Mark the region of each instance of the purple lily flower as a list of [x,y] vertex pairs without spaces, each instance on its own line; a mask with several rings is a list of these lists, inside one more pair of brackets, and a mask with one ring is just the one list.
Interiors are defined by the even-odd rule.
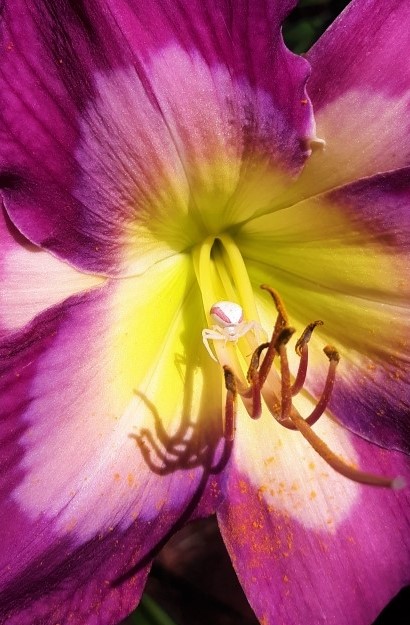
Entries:
[[[0,21],[0,279],[0,373],[1,483],[0,622],[10,625],[111,625],[127,615],[138,603],[153,557],[174,531],[192,519],[215,513],[236,571],[261,625],[333,624],[368,625],[410,577],[410,498],[397,476],[410,477],[409,373],[410,89],[410,5],[407,0],[355,0],[303,60],[285,48],[279,29],[294,0],[2,0]],[[295,330],[300,337],[295,355],[285,346]]]

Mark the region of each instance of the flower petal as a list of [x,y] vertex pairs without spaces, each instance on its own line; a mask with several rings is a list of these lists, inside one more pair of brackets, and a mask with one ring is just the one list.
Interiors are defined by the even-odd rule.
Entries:
[[[410,392],[409,386],[410,292],[405,276],[409,274],[410,230],[409,204],[410,200],[410,169],[405,169],[372,177],[315,197],[286,209],[252,221],[243,228],[240,243],[255,289],[264,281],[279,289],[288,307],[292,323],[301,331],[311,320],[322,319],[325,323],[312,344],[323,346],[328,341],[340,350],[341,358],[331,406],[336,417],[352,430],[381,445],[409,452],[410,436],[408,417]],[[327,359],[317,351],[312,353],[308,385],[315,395],[321,394],[327,367]],[[264,296],[259,301],[265,312],[265,319],[272,318],[271,302]]]
[[[260,421],[252,421],[241,410],[232,461],[224,487],[225,499],[218,512],[219,524],[237,573],[255,613],[263,625],[312,623],[316,625],[347,622],[352,625],[368,625],[397,591],[409,581],[409,568],[410,541],[409,498],[405,491],[384,490],[358,485],[334,473],[297,433],[285,429],[264,413]],[[314,428],[336,452],[372,471],[410,473],[408,459],[396,452],[387,452],[348,433],[325,417]]]
[[[1,487],[2,565],[0,615],[12,623],[54,622],[68,620],[67,610],[74,624],[92,623],[91,616],[97,609],[101,623],[113,624],[136,604],[153,551],[178,525],[192,517],[202,496],[202,509],[212,509],[212,496],[203,496],[220,434],[221,392],[209,393],[208,383],[216,392],[212,373],[204,375],[209,359],[205,351],[203,358],[184,330],[185,323],[196,327],[199,292],[192,288],[191,264],[184,258],[162,263],[142,278],[119,281],[71,298],[37,317],[27,328],[0,341]],[[137,578],[117,588],[114,582],[138,563]],[[155,306],[162,313],[153,316]]]
[[297,184],[284,201],[291,202],[363,177],[410,165],[409,139],[410,135],[410,68],[407,61],[410,44],[410,4],[405,0],[356,0],[350,4],[306,55],[312,66],[312,75],[307,87],[314,107],[318,136],[327,141],[325,150],[314,154]]
[[23,326],[31,320],[35,315],[72,295],[101,284],[101,279],[91,275],[81,273],[30,243],[17,231],[0,207],[0,244],[2,252],[0,260],[0,335],[10,332]]
[[[88,271],[110,274],[125,270],[139,272],[151,264],[193,244],[213,224],[239,185],[250,186],[249,196],[269,169],[269,204],[276,175],[292,176],[300,170],[309,151],[307,143],[314,133],[312,109],[305,95],[308,64],[285,49],[280,33],[280,24],[293,2],[278,3],[266,0],[255,6],[246,0],[231,5],[211,0],[204,2],[131,2],[94,0],[80,5],[61,0],[45,3],[6,0],[1,34],[4,51],[0,63],[2,127],[1,184],[5,205],[10,217],[27,238]],[[242,206],[226,210],[226,225],[235,222]]]

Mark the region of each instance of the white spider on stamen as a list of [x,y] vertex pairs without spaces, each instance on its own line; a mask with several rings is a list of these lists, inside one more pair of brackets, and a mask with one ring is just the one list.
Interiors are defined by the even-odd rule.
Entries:
[[243,320],[243,309],[239,304],[228,301],[219,301],[212,306],[210,310],[210,315],[217,325],[213,325],[210,329],[205,329],[201,332],[204,345],[212,359],[217,362],[217,358],[213,354],[209,344],[209,340],[215,340],[227,342],[236,342],[250,331],[260,327],[258,323],[254,321],[247,322]]

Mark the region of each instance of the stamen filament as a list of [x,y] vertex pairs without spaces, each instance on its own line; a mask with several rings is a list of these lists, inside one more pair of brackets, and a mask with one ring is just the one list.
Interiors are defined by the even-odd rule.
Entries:
[[251,417],[254,419],[260,418],[262,412],[261,389],[260,378],[258,370],[261,352],[269,346],[269,343],[263,343],[256,349],[252,355],[251,362],[247,374],[247,379],[250,385],[250,386],[247,392],[244,396],[251,397],[252,401],[252,410]]
[[311,414],[307,417],[306,421],[309,425],[313,425],[322,415],[326,409],[332,393],[335,381],[336,369],[340,359],[338,352],[331,346],[326,346],[323,350],[329,359],[329,367],[325,384],[322,394],[317,404]]
[[[335,379],[336,369],[340,358],[339,354],[335,348],[328,345],[323,350],[328,357],[330,362],[325,385],[320,398],[317,404],[309,416],[305,420],[306,423],[311,426],[315,424],[325,411],[330,399],[333,390]],[[289,429],[295,430],[296,428],[290,420],[286,422],[282,422],[280,423]]]
[[201,293],[203,301],[204,310],[208,312],[213,304],[219,299],[218,295],[215,291],[210,268],[212,271],[212,264],[210,260],[212,247],[216,238],[212,237],[208,237],[201,245],[196,247],[193,251],[194,268],[198,283],[201,287]]
[[277,336],[276,336],[274,331],[268,348],[259,371],[259,379],[260,387],[262,388],[272,367],[274,359],[277,353],[275,346]]
[[292,396],[297,395],[302,389],[305,383],[308,365],[308,346],[304,345],[301,349],[300,354],[300,360],[298,369],[296,377],[293,384],[291,388],[291,392]]
[[260,288],[269,292],[275,304],[276,309],[278,313],[269,346],[259,371],[259,379],[261,388],[262,388],[272,367],[275,356],[277,352],[275,345],[279,335],[282,330],[287,324],[288,318],[284,304],[279,294],[276,290],[265,284],[262,284]]
[[305,383],[308,365],[308,343],[316,326],[319,325],[323,325],[322,321],[318,320],[308,325],[295,345],[295,351],[300,356],[300,360],[297,374],[291,390],[293,396],[297,395],[302,389]]
[[286,348],[286,344],[296,330],[292,328],[284,328],[278,338],[276,345],[276,349],[280,357],[281,375],[281,410],[280,421],[287,420],[291,414],[292,404],[291,380]]
[[224,365],[223,367],[226,391],[225,415],[224,428],[224,436],[226,440],[233,441],[234,439],[236,428],[236,408],[237,392],[235,376],[228,366]]
[[381,487],[399,488],[403,485],[400,478],[394,478],[375,475],[363,472],[350,465],[334,453],[329,448],[315,432],[310,427],[306,421],[296,413],[291,413],[290,418],[299,432],[300,432],[313,448],[335,471],[353,481],[364,484]]

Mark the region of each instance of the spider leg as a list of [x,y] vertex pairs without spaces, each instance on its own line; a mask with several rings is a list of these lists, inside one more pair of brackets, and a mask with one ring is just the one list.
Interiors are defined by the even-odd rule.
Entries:
[[249,322],[245,322],[239,325],[238,325],[235,335],[237,340],[238,339],[244,336],[249,332],[254,329],[254,328],[256,324],[253,320]]
[[225,340],[225,337],[219,332],[215,330],[211,329],[204,329],[202,332],[202,337],[203,343],[208,352],[208,353],[215,362],[219,362],[213,353],[211,349],[209,344],[209,340]]
[[244,322],[238,325],[235,335],[235,341],[252,331],[255,338],[256,342],[259,342],[260,337],[267,337],[262,327],[258,322],[254,321],[250,321],[248,322]]

